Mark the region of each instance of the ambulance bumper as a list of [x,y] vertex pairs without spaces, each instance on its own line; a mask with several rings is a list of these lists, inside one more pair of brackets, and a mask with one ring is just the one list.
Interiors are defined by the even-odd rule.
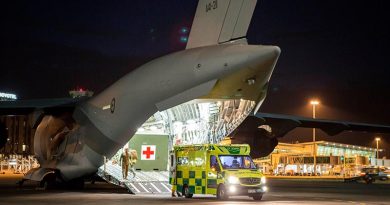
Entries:
[[228,195],[233,196],[238,196],[242,195],[249,196],[253,195],[264,194],[268,189],[265,185],[261,186],[256,186],[252,187],[237,185],[227,185],[226,187]]

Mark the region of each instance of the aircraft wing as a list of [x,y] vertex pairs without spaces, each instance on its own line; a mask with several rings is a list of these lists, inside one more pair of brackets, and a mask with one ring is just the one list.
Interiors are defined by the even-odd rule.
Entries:
[[[332,136],[340,133],[344,131],[358,131],[376,133],[390,133],[390,126],[381,125],[349,122],[318,119],[309,118],[297,116],[276,114],[264,113],[258,113],[254,115],[262,121],[262,125],[269,125],[272,129],[271,134],[272,132],[273,137],[281,137],[293,129],[297,127],[312,128],[317,128]],[[267,129],[267,126],[260,127]]]
[[72,108],[79,102],[86,98],[58,98],[56,99],[44,99],[26,100],[4,101],[0,101],[0,115],[21,115],[28,114],[34,111],[35,110],[41,110],[48,111],[57,109],[61,109]]

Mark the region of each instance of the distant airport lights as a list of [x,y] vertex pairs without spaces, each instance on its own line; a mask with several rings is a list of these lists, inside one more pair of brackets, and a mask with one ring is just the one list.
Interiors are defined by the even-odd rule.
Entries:
[[86,97],[92,97],[94,93],[94,92],[87,89],[79,88],[69,91],[69,95],[73,98]]
[[10,93],[6,93],[0,92],[0,99],[3,100],[17,100],[17,96],[14,94]]
[[[326,145],[330,145],[336,147],[344,147],[348,148],[352,147],[353,149],[368,150],[373,150],[373,148],[365,147],[358,146],[352,145],[343,144],[339,143],[340,144],[334,143],[325,142]],[[382,150],[383,149],[379,149],[380,153]]]

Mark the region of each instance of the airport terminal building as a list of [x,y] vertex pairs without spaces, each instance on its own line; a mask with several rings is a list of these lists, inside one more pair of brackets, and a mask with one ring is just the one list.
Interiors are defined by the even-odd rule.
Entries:
[[[280,143],[271,154],[263,158],[255,159],[255,162],[261,166],[264,173],[276,175],[283,175],[290,176],[292,175],[307,176],[313,175],[314,171],[314,162],[313,151],[315,152],[316,158],[316,171],[317,175],[328,175],[330,176],[337,175],[354,176],[358,174],[362,167],[372,165],[385,166],[382,160],[380,165],[375,157],[377,149],[368,147],[359,146],[323,141],[316,141],[315,143],[311,142],[299,143],[294,144],[286,143]],[[379,149],[378,151],[383,151]]]

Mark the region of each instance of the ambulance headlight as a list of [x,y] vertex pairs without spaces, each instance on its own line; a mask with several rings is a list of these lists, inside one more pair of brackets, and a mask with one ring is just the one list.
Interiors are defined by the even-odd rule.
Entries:
[[238,178],[234,176],[231,176],[228,178],[228,182],[231,184],[239,184],[239,179]]
[[230,186],[229,188],[229,192],[233,193],[237,191],[237,188],[234,186]]
[[261,178],[261,184],[265,184],[266,182],[266,178],[267,177],[263,176]]

